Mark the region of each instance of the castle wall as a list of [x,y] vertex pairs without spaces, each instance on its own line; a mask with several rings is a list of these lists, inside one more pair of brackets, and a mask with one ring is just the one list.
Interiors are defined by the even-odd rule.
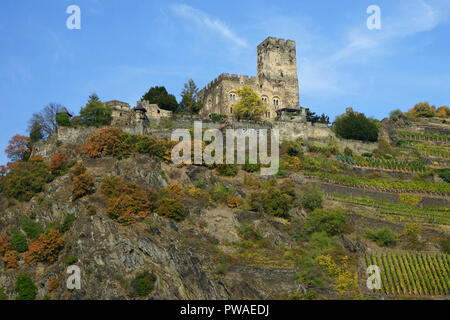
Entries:
[[244,86],[248,86],[260,96],[266,104],[268,111],[262,118],[266,120],[273,120],[276,116],[276,110],[284,108],[299,108],[298,78],[297,71],[295,42],[291,40],[276,39],[269,37],[258,46],[257,51],[257,77],[230,75],[226,73],[222,74],[210,83],[198,93],[198,98],[205,105],[201,111],[201,116],[207,116],[213,113],[226,115],[232,118],[233,112],[233,108],[239,101],[239,97],[235,92]]

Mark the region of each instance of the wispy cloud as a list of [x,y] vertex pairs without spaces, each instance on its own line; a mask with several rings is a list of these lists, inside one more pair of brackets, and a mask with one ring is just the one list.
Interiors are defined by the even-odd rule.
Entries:
[[347,34],[346,44],[329,57],[328,63],[334,63],[364,51],[371,54],[376,53],[382,53],[379,49],[393,44],[398,40],[422,32],[430,31],[437,27],[441,22],[445,21],[450,5],[445,2],[435,2],[433,6],[428,2],[424,0],[408,0],[407,2],[403,2],[396,8],[395,12],[392,12],[388,15],[384,15],[385,11],[381,7],[382,21],[382,29],[379,31],[371,31],[361,26],[351,28]]
[[192,8],[191,6],[184,4],[175,4],[170,7],[176,14],[182,17],[192,21],[199,25],[200,27],[204,27],[212,31],[217,33],[223,37],[239,46],[244,47],[248,46],[247,42],[243,39],[235,34],[225,23],[217,19],[212,18],[211,16],[204,12],[198,9]]

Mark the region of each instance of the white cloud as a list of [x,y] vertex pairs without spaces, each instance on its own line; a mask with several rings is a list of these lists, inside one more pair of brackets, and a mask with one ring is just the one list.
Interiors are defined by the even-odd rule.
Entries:
[[334,63],[362,52],[363,50],[369,54],[378,53],[382,53],[382,49],[400,39],[422,32],[430,31],[437,27],[441,22],[445,21],[449,7],[448,3],[442,2],[436,2],[434,6],[423,0],[408,0],[407,2],[403,1],[399,6],[390,10],[385,10],[381,7],[382,28],[378,31],[369,30],[361,26],[351,28],[347,35],[346,45],[337,51],[329,57],[328,63]]
[[248,46],[247,42],[243,39],[236,35],[226,24],[219,20],[211,17],[206,13],[200,10],[192,8],[188,5],[184,4],[175,4],[170,7],[174,12],[180,16],[195,22],[201,27],[205,27],[212,31],[217,33],[239,46],[246,47]]

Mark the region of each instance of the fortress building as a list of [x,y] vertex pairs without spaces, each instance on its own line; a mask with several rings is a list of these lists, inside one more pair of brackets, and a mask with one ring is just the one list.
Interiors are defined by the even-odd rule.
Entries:
[[239,100],[236,90],[244,86],[248,86],[256,92],[267,106],[268,110],[264,116],[265,120],[274,119],[281,110],[299,110],[299,93],[297,69],[295,41],[291,40],[277,39],[273,37],[269,37],[257,46],[257,76],[253,77],[223,73],[204,88],[198,94],[199,100],[205,105],[201,111],[201,116],[208,116],[213,113],[226,115],[230,117],[233,115],[233,107]]

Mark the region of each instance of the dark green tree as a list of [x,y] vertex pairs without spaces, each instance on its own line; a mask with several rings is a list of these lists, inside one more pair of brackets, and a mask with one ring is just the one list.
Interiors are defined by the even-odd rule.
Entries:
[[107,106],[101,102],[96,94],[92,94],[89,98],[89,100],[86,106],[80,110],[80,114],[81,122],[85,125],[92,126],[96,126],[109,125],[111,122],[111,114],[112,112],[111,107]]
[[336,118],[334,125],[334,129],[337,135],[343,138],[347,139],[351,139],[365,141],[369,141],[373,142],[378,140],[378,127],[375,121],[366,117],[365,115],[361,113],[350,112]]
[[15,288],[18,293],[16,300],[34,300],[36,296],[37,292],[37,288],[30,277],[26,274],[22,274],[20,275],[19,275],[16,281],[16,288]]
[[30,138],[31,142],[37,142],[43,139],[44,137],[42,126],[37,122],[33,122],[30,129]]
[[142,99],[147,101],[152,104],[156,104],[162,109],[171,111],[176,112],[178,109],[178,103],[174,95],[168,93],[164,86],[159,87],[155,86],[156,87],[151,87],[147,93],[143,95]]
[[196,114],[202,109],[203,105],[202,103],[198,101],[198,89],[196,85],[192,79],[189,79],[188,83],[185,83],[184,88],[181,93],[182,100],[181,101],[179,105],[179,110],[180,112],[184,112]]

